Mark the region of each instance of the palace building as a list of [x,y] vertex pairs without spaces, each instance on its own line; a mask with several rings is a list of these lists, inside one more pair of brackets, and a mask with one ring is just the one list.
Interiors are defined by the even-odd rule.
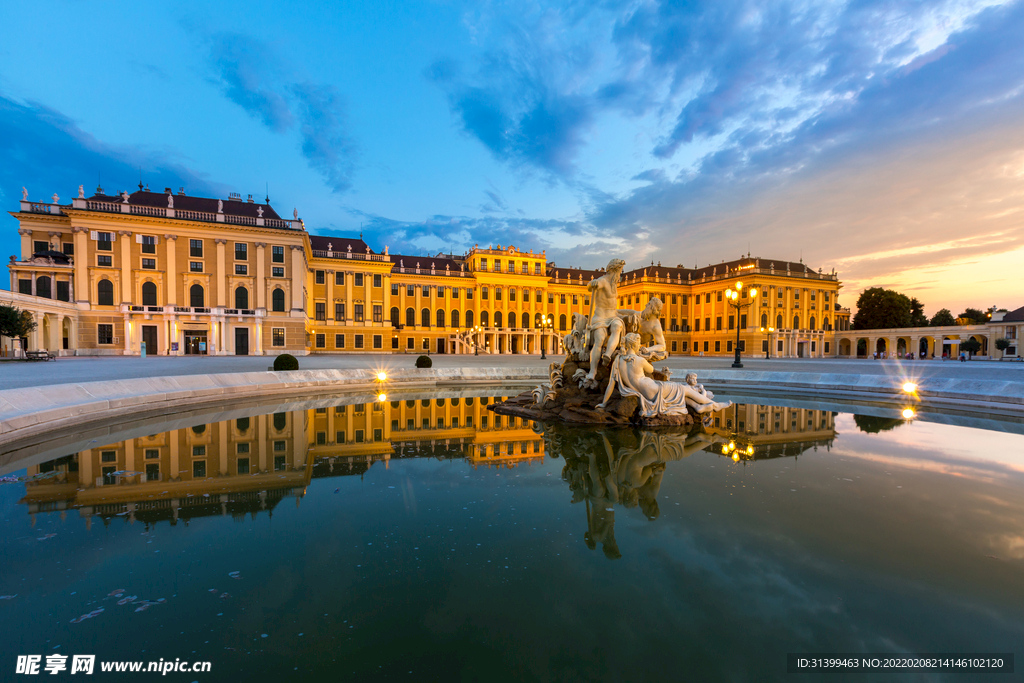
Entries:
[[[38,327],[22,343],[28,350],[47,350],[56,355],[256,355],[324,353],[466,353],[519,354],[559,353],[561,338],[572,328],[574,314],[589,314],[589,282],[604,271],[565,268],[548,261],[545,253],[505,246],[473,247],[467,254],[410,255],[376,251],[362,239],[311,235],[295,210],[291,219],[281,218],[270,204],[233,194],[225,200],[190,196],[183,189],[152,192],[141,186],[137,192],[108,195],[100,188],[89,198],[81,188],[71,203],[29,201],[26,194],[17,213],[22,252],[9,263],[12,304],[33,313]],[[669,353],[677,355],[732,355],[738,332],[740,352],[785,357],[837,356],[836,331],[849,330],[849,309],[839,306],[839,277],[799,263],[748,256],[695,269],[654,264],[623,271],[618,287],[620,307],[642,311],[655,296],[663,302],[660,317]],[[743,280],[742,298],[732,302],[725,292]]]

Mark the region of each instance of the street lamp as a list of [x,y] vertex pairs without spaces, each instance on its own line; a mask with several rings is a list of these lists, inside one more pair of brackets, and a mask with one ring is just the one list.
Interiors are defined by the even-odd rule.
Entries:
[[757,289],[752,287],[749,290],[750,302],[742,304],[738,302],[740,295],[744,288],[743,282],[736,282],[736,289],[726,289],[726,300],[736,311],[736,330],[737,330],[734,361],[732,365],[733,368],[742,368],[743,366],[740,360],[740,320],[739,311],[743,308],[752,304],[757,295]]
[[541,348],[542,346],[541,360],[546,359],[546,353],[545,332],[553,328],[553,316],[549,315],[546,318],[542,315],[540,324],[541,336]]
[[[769,336],[767,340],[769,342],[766,346],[766,354],[765,358],[768,359],[770,358],[770,351],[771,341]],[[764,328],[766,327],[761,327],[760,330],[763,334],[767,332],[768,335],[775,331],[773,327]]]
[[473,331],[474,329],[474,355],[477,356],[479,355],[479,341],[478,336],[482,329],[480,326],[474,326]]

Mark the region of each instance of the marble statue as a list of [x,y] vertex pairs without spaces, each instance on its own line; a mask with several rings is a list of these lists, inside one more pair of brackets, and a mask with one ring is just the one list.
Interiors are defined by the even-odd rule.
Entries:
[[218,200],[218,212],[219,214],[223,213],[223,201],[219,199]]
[[257,211],[258,217],[262,218],[263,214],[263,210],[262,207],[257,207]]
[[298,213],[297,208],[294,208],[293,211],[293,218],[296,220],[298,220]]
[[594,383],[597,370],[602,359],[608,362],[619,343],[623,323],[617,312],[617,284],[625,263],[622,259],[612,259],[608,264],[606,274],[591,281],[587,287],[591,295],[591,303],[587,336],[587,345],[590,350],[590,369],[586,379],[590,383]]
[[572,329],[568,334],[563,337],[563,347],[566,351],[567,355],[570,360],[582,361],[587,360],[587,331],[589,318],[581,313],[575,312],[572,315]]
[[127,204],[129,203],[129,196],[127,192],[123,191],[121,194],[122,199],[122,203]]
[[640,354],[650,362],[664,360],[668,357],[667,347],[660,319],[664,303],[657,297],[652,297],[643,311],[640,315],[639,333],[642,340],[651,337],[651,345],[640,348]]
[[78,197],[80,198],[84,198],[84,186],[80,184],[78,190]]
[[23,185],[22,192],[23,201],[28,201],[28,192],[27,190]]
[[57,193],[54,193],[52,197],[52,203],[54,204],[58,204],[59,202],[59,197]]
[[[596,407],[603,411],[617,386],[622,396],[637,396],[640,402],[640,414],[645,417],[654,417],[662,415],[682,415],[688,412],[688,405],[694,408],[695,412],[702,413],[720,410],[730,406],[731,402],[717,403],[693,389],[690,385],[656,380],[648,376],[654,372],[653,366],[638,353],[640,346],[640,334],[628,333],[624,341],[624,349],[614,360],[603,402]],[[662,373],[668,374],[668,368],[663,368]]]
[[174,203],[173,196],[172,194],[168,194],[168,207],[166,208],[173,209],[174,207]]

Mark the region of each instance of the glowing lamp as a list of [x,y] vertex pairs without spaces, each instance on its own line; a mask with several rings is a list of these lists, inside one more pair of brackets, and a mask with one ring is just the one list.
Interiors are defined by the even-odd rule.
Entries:
[[377,395],[377,400],[380,402],[384,402],[388,399],[387,398],[386,394],[382,392]]
[[753,447],[748,445],[747,449],[746,450],[747,455],[752,455],[754,451]]
[[917,385],[912,382],[907,382],[902,385],[903,391],[911,394],[915,393],[917,389]]
[[730,452],[729,451],[728,446],[723,446],[722,449],[722,453],[726,455]]
[[386,372],[382,371],[377,373],[377,380],[381,382],[385,381],[387,377]]
[[915,417],[915,411],[911,408],[907,408],[902,411],[902,416],[906,419],[911,419]]
[[739,461],[740,456],[739,455],[738,453],[734,453],[732,457],[732,458],[734,462]]

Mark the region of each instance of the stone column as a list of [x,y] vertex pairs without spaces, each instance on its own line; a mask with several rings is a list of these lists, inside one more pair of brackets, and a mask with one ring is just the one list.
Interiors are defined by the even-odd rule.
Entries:
[[326,321],[334,321],[333,300],[335,271],[331,270],[325,270],[326,296],[326,302],[325,306],[326,310]]
[[417,327],[421,326],[422,292],[421,284],[416,284],[414,287],[414,322]]
[[266,288],[265,279],[266,275],[265,270],[266,266],[265,253],[266,243],[262,242],[255,243],[256,251],[255,296],[250,305],[255,309],[266,309]]
[[132,291],[132,272],[131,249],[131,242],[132,232],[124,230],[117,233],[119,238],[120,246],[122,303],[131,304],[133,300]]
[[19,228],[18,232],[21,237],[21,260],[26,260],[30,259],[33,253],[32,234],[32,230],[25,228]]
[[37,279],[38,273],[35,271],[31,271],[31,296],[37,296]]
[[226,239],[218,238],[215,239],[217,264],[216,283],[216,291],[217,297],[216,302],[212,302],[212,306],[229,307],[229,304],[226,293],[226,288],[229,275],[226,269]]
[[291,283],[292,293],[291,316],[305,315],[304,302],[304,285],[306,277],[306,270],[304,262],[304,254],[302,245],[291,245],[292,263]]
[[89,232],[87,228],[79,227],[72,228],[74,236],[75,254],[73,259],[75,266],[74,270],[75,290],[80,299],[73,299],[77,304],[87,304],[89,300],[89,288],[88,273],[90,264],[89,245]]
[[130,314],[126,312],[124,315],[123,329],[124,343],[124,355],[131,355],[131,338],[132,334]]
[[177,235],[165,234],[165,251],[167,268],[165,282],[165,300],[167,305],[172,306],[177,306],[177,288],[179,285],[179,276],[176,266],[176,242],[178,238]]
[[[370,326],[372,319],[372,274],[368,273],[364,273],[363,281],[364,283],[363,289],[364,307],[364,325]],[[367,345],[372,340],[366,339]]]

